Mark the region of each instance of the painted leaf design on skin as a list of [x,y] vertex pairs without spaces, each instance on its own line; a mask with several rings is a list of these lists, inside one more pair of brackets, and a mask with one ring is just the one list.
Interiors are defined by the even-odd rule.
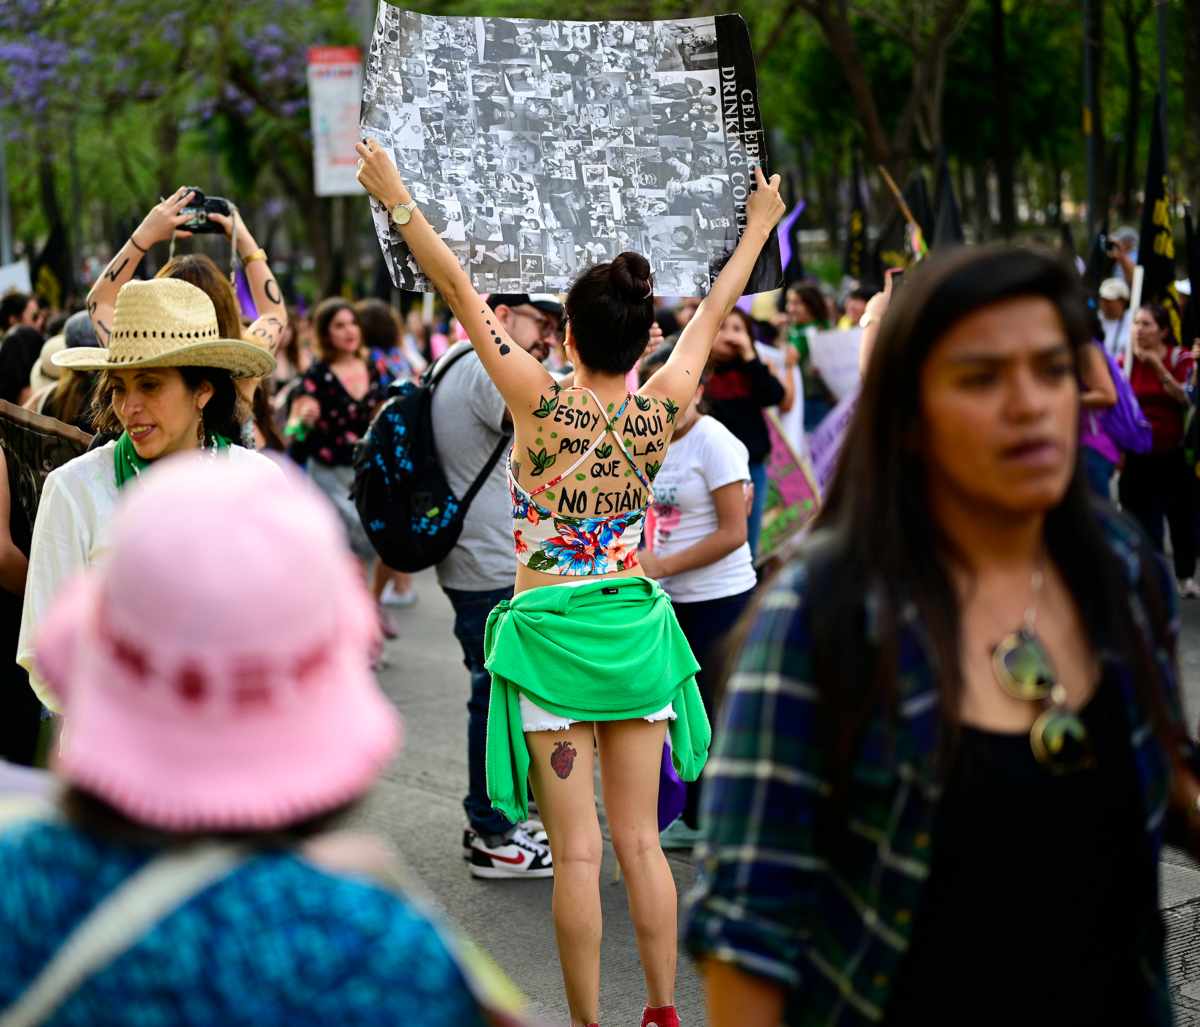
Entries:
[[558,403],[557,397],[551,398],[539,397],[539,407],[532,413],[535,417],[544,419],[550,416],[554,411]]
[[553,395],[556,396],[562,391],[561,385],[556,382],[551,385],[550,389]]
[[597,446],[595,453],[596,457],[600,460],[606,460],[612,455],[613,449],[612,445],[607,443]]
[[527,565],[531,570],[538,571],[551,571],[555,570],[557,565],[555,560],[544,553],[540,551],[535,551],[530,557]]
[[655,478],[661,466],[661,461],[653,461],[646,464],[646,470],[647,476],[651,481]]
[[639,395],[635,395],[633,398],[638,409],[644,412],[649,411],[651,407],[651,401],[649,398]]
[[541,475],[556,462],[556,454],[549,454],[543,446],[538,452],[527,446],[527,452],[530,458],[532,466],[531,477],[537,477]]
[[665,409],[668,423],[674,424],[676,416],[679,410],[678,405],[668,398],[662,401]]

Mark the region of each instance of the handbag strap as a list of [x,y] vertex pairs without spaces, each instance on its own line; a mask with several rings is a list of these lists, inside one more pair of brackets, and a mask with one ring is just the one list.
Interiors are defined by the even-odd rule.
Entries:
[[171,912],[211,884],[225,876],[248,858],[252,851],[242,846],[214,843],[202,843],[159,855],[133,874],[107,897],[75,928],[18,1000],[0,1013],[0,1027],[33,1027],[49,1018],[88,978],[121,955]]

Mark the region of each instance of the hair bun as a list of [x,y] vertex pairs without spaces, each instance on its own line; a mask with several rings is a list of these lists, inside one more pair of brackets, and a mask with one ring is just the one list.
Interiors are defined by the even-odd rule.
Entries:
[[611,262],[609,273],[613,288],[621,297],[631,303],[640,303],[649,299],[653,288],[653,283],[650,265],[644,256],[635,252],[628,251],[620,254]]

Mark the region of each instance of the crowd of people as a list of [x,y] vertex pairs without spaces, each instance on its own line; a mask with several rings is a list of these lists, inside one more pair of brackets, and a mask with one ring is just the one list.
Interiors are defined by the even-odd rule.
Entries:
[[[758,172],[741,241],[704,299],[656,300],[650,264],[632,251],[583,271],[566,294],[480,294],[413,200],[387,152],[368,139],[359,144],[359,177],[449,308],[433,321],[378,299],[325,298],[304,315],[287,305],[266,253],[241,219],[210,214],[236,253],[250,303],[208,256],[160,254],[188,231],[188,188],[155,204],[96,280],[83,311],[53,311],[20,292],[0,298],[0,397],[60,423],[88,449],[46,474],[32,521],[21,502],[27,471],[0,446],[0,615],[14,659],[0,694],[0,789],[32,779],[13,770],[50,762],[61,786],[52,803],[0,811],[0,1023],[102,1023],[132,1004],[151,1023],[401,1022],[494,1023],[521,1016],[511,985],[431,908],[381,844],[336,828],[401,745],[401,724],[372,677],[416,596],[411,577],[380,560],[353,497],[356,455],[394,386],[433,380],[428,418],[437,460],[455,497],[470,496],[456,545],[435,566],[468,674],[463,849],[466,872],[484,881],[553,878],[553,922],[572,1025],[600,1023],[601,837],[595,770],[628,898],[647,990],[642,1026],[673,1027],[678,938],[702,967],[713,1025],[948,1022],[985,992],[994,1006],[981,1022],[1011,1022],[1036,1005],[1053,1024],[1169,1023],[1156,865],[1165,837],[1200,850],[1198,763],[1178,696],[1177,598],[1197,598],[1196,353],[1161,305],[1129,310],[1130,253],[1090,298],[1076,270],[1040,250],[975,247],[934,255],[895,293],[794,282],[768,307],[737,302],[783,210],[778,181]],[[799,455],[839,401],[813,357],[818,332],[862,326],[862,379],[834,478],[807,539],[784,561],[764,562],[760,539],[775,432]],[[682,925],[666,848],[697,848],[699,877]],[[1054,882],[1058,937],[1036,933],[1049,861],[1067,870]],[[1054,974],[1011,972],[1018,945],[1054,959]],[[244,1002],[247,976],[264,980],[251,1017]],[[661,793],[682,779],[681,799],[664,818]]]

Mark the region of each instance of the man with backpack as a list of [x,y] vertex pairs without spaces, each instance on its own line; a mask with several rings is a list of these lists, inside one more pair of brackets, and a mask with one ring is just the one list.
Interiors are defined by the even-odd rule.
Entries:
[[[483,663],[484,622],[494,605],[512,596],[516,565],[512,532],[511,502],[506,480],[504,439],[511,437],[512,423],[506,405],[468,341],[448,349],[441,362],[448,365],[432,396],[432,433],[437,456],[452,494],[464,497],[501,446],[501,451],[467,509],[456,546],[437,565],[437,577],[455,613],[454,633],[461,646],[470,678],[468,709],[468,754],[469,788],[463,805],[469,821],[462,840],[472,876],[483,878],[536,878],[553,876],[552,859],[544,832],[535,820],[515,825],[493,809],[487,795],[485,768],[486,728],[491,681]],[[513,341],[542,361],[548,356],[550,344],[559,332],[563,307],[550,295],[493,295],[486,301]]]

